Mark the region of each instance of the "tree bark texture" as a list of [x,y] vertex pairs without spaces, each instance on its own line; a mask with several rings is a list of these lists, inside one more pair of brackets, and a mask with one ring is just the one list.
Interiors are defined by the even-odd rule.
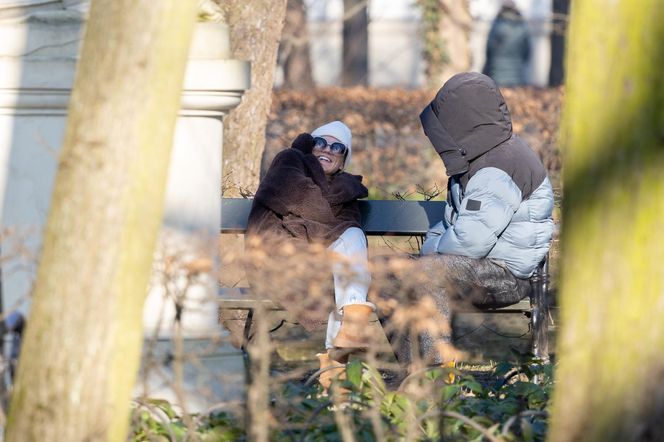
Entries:
[[443,49],[446,55],[445,60],[438,68],[433,70],[432,75],[429,79],[429,83],[434,88],[439,88],[452,76],[458,73],[468,71],[471,66],[471,56],[469,44],[469,38],[472,21],[467,0],[440,0],[440,4],[441,14],[439,19],[438,32],[438,37],[443,45]]
[[557,351],[559,363],[549,441],[619,441],[664,440],[664,357],[664,266],[664,95],[664,11],[659,0],[573,1],[567,58],[566,104],[563,116],[564,186],[561,286],[561,327]]
[[469,37],[472,21],[469,11],[469,5],[467,0],[416,0],[420,9],[422,18],[422,28],[424,43],[424,57],[426,64],[425,73],[428,86],[433,89],[438,89],[448,79],[453,75],[470,69],[471,61],[469,42]]
[[196,0],[93,0],[71,99],[67,125],[43,245],[32,304],[13,397],[6,435],[6,441],[53,441],[127,440],[130,398],[138,367],[143,333],[142,312],[155,244],[162,217],[162,209],[175,121],[178,113],[185,66],[196,14]]
[[306,8],[303,0],[288,0],[283,35],[279,49],[282,60],[284,77],[283,87],[291,89],[310,89],[314,87],[314,83],[312,72],[308,30],[307,23]]
[[255,192],[258,186],[261,160],[265,145],[265,129],[270,108],[278,46],[281,36],[286,9],[286,0],[229,0],[223,2],[231,35],[231,50],[234,58],[249,60],[251,64],[251,88],[245,93],[241,104],[232,111],[224,120],[224,157],[223,172],[227,183],[226,196],[236,196],[244,191]]
[[367,0],[344,0],[344,16],[342,34],[342,70],[341,74],[342,86],[351,86],[362,85],[366,86],[368,83],[368,23]]

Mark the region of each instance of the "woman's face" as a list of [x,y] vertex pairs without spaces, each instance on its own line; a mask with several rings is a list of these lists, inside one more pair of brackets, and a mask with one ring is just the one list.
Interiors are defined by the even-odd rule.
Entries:
[[336,137],[324,135],[320,137],[323,138],[328,142],[327,146],[322,147],[315,145],[312,153],[317,158],[321,165],[326,176],[330,176],[338,171],[342,168],[344,159],[344,154],[338,153],[333,153],[330,148],[331,143],[340,142]]

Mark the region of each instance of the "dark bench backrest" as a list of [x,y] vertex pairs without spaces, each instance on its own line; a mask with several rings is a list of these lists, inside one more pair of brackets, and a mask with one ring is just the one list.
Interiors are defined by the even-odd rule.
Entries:
[[[445,201],[415,201],[393,200],[359,200],[362,217],[362,227],[367,235],[389,235],[412,236],[425,235],[428,229],[442,219],[445,205]],[[233,198],[222,198],[221,233],[245,233],[248,217],[253,199]]]

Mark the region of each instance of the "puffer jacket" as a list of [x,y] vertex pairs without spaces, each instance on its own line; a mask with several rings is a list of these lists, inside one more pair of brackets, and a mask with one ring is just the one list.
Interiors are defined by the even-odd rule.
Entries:
[[441,221],[428,231],[421,253],[426,254],[442,253],[490,259],[506,267],[518,278],[530,278],[549,249],[554,228],[552,213],[554,201],[552,187],[541,161],[525,142],[513,133],[510,113],[496,84],[488,77],[482,74],[469,72],[456,75],[447,82],[420,116],[425,133],[444,162],[449,179],[447,204]]

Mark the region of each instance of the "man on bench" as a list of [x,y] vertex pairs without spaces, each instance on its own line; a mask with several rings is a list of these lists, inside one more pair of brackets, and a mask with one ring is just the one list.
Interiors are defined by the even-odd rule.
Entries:
[[[493,80],[484,74],[469,72],[454,75],[419,116],[425,133],[442,159],[449,177],[447,203],[440,222],[430,229],[421,248],[420,257],[401,266],[393,266],[388,278],[374,276],[378,314],[399,362],[407,365],[416,360],[428,365],[450,364],[459,356],[451,343],[451,316],[459,304],[470,304],[479,309],[503,307],[516,303],[527,296],[531,289],[529,278],[533,275],[548,252],[554,228],[552,213],[554,198],[551,184],[541,161],[525,142],[513,133],[510,114],[503,97]],[[415,315],[408,316],[402,311],[414,304]]]

